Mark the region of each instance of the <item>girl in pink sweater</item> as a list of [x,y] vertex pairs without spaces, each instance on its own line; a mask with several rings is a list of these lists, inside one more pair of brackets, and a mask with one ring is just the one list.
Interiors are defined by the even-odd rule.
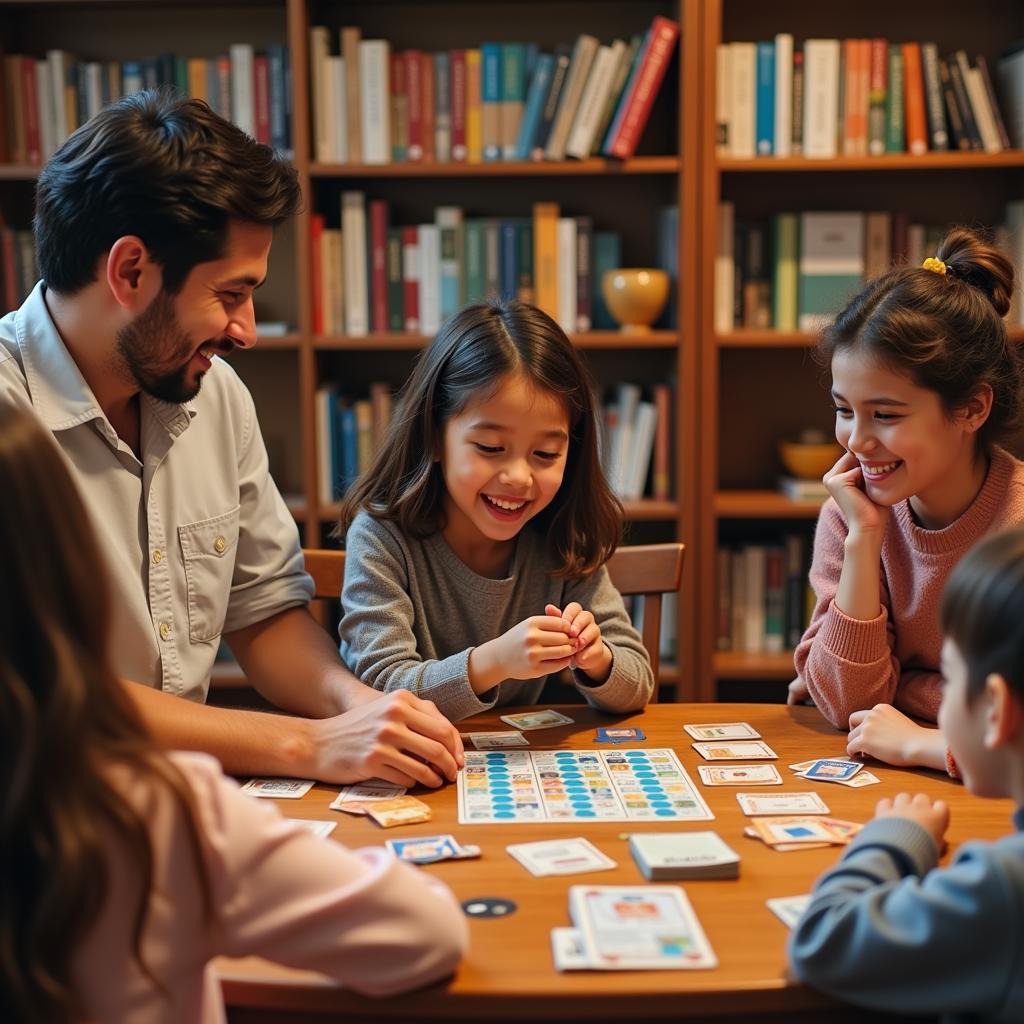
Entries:
[[850,728],[848,751],[900,765],[923,765],[956,772],[941,731],[916,725],[907,715],[935,722],[940,699],[938,604],[946,579],[959,559],[982,534],[1024,522],[1024,465],[997,445],[1022,425],[1024,366],[1003,325],[1014,283],[1011,263],[972,231],[955,227],[922,267],[897,267],[873,281],[843,309],[823,335],[820,352],[831,368],[837,439],[847,451],[824,478],[831,496],[819,516],[810,579],[817,598],[814,614],[794,657],[799,678],[791,687],[791,702],[808,694],[836,728]]
[[205,754],[162,754],[145,733],[125,688],[112,674],[106,652],[112,610],[97,543],[84,507],[50,435],[28,414],[0,407],[0,875],[0,1020],[121,1024],[223,1024],[224,1008],[212,957],[257,955],[329,975],[363,994],[387,994],[418,987],[451,973],[467,944],[467,925],[449,889],[377,848],[351,851],[282,818],[274,808],[248,797]]

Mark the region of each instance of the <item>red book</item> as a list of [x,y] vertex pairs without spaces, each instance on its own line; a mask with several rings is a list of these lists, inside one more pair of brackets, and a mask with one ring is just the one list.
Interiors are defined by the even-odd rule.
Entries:
[[26,148],[26,158],[30,164],[39,165],[43,163],[36,69],[36,59],[32,57],[21,57],[21,62],[24,102],[25,106]]
[[370,255],[371,331],[379,333],[387,333],[389,329],[387,264],[386,258],[388,219],[388,203],[383,200],[371,200],[370,205]]
[[408,50],[403,53],[405,64],[405,75],[408,103],[408,138],[407,159],[411,162],[422,162],[424,158],[422,74],[422,52],[415,50]]
[[322,335],[324,331],[322,237],[325,223],[323,215],[313,214],[311,218],[310,235],[311,248],[310,273],[312,292],[313,332],[317,335]]
[[408,226],[401,229],[403,260],[403,305],[405,330],[417,334],[420,329],[419,296],[420,262],[418,226]]
[[609,155],[626,160],[634,155],[640,136],[647,122],[655,98],[666,73],[679,36],[679,24],[662,16],[656,16],[650,29],[647,43],[628,94],[622,101],[624,105],[621,117],[616,116],[612,137],[605,151]]
[[453,162],[467,162],[466,131],[466,69],[465,50],[452,50],[450,54],[450,93],[451,115],[451,154]]
[[903,43],[905,116],[906,149],[910,154],[919,155],[928,151],[928,141],[920,44],[916,42]]
[[255,55],[253,63],[254,93],[254,108],[256,140],[261,143],[269,145],[271,141],[270,116],[269,58],[265,55]]
[[424,161],[432,163],[435,159],[435,76],[433,55],[424,52],[421,59],[421,104],[423,131],[423,141]]

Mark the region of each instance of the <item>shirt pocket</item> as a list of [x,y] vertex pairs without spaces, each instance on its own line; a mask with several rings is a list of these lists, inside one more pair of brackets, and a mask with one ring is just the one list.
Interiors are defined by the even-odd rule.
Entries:
[[190,641],[205,642],[216,639],[222,632],[229,604],[239,529],[240,505],[229,511],[208,519],[178,527],[178,536],[184,563],[186,582]]

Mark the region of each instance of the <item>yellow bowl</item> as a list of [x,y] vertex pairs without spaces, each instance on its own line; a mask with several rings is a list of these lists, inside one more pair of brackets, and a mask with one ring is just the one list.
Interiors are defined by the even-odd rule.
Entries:
[[621,331],[646,332],[661,314],[669,295],[669,277],[665,271],[655,268],[609,269],[602,277],[602,294],[610,315],[620,324]]
[[843,451],[842,447],[836,442],[807,444],[782,440],[778,445],[780,458],[787,471],[796,477],[803,479],[820,479],[839,459]]

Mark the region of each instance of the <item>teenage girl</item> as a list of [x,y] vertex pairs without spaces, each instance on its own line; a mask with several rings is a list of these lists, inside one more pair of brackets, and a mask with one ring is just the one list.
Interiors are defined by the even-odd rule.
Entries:
[[1024,521],[1024,465],[1000,446],[1022,422],[1022,363],[1003,325],[1013,288],[1013,269],[1005,257],[970,230],[955,227],[922,267],[898,267],[874,280],[844,308],[824,334],[820,350],[831,370],[837,439],[846,451],[824,479],[831,495],[818,520],[810,578],[817,600],[812,620],[795,654],[797,697],[803,686],[833,725],[850,731],[847,750],[895,764],[924,765],[956,772],[941,731],[913,724],[908,715],[935,722],[939,705],[939,598],[948,575],[965,552],[984,534]]
[[556,323],[539,309],[516,301],[468,306],[443,325],[401,391],[389,431],[371,467],[355,485],[342,509],[347,551],[340,631],[342,657],[358,678],[380,690],[408,689],[433,702],[453,721],[499,705],[537,702],[546,677],[570,668],[574,685],[591,706],[617,712],[641,710],[652,696],[653,678],[649,658],[604,565],[620,540],[622,511],[602,472],[597,450],[597,423],[592,384],[574,347]]
[[366,994],[388,994],[424,985],[452,971],[467,943],[466,923],[449,890],[377,848],[350,851],[281,817],[275,808],[243,795],[208,755],[160,752],[149,738],[107,658],[111,605],[98,546],[82,503],[52,439],[28,413],[0,407],[0,770],[4,781],[0,794],[0,1020],[114,1024],[214,1024],[225,1019],[220,987],[210,963],[214,957],[256,955],[324,973]]

